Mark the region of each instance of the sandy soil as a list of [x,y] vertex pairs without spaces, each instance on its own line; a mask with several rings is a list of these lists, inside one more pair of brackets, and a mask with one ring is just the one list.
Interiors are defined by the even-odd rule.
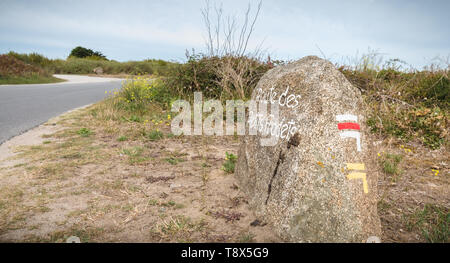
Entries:
[[[0,241],[13,242],[33,241],[42,242],[63,242],[71,235],[79,236],[83,242],[276,242],[280,241],[268,224],[257,220],[249,208],[246,199],[237,188],[234,176],[222,170],[225,152],[237,152],[238,142],[232,138],[166,138],[155,141],[128,140],[121,142],[117,140],[120,130],[109,133],[89,123],[89,116],[81,110],[60,117],[58,121],[51,121],[23,135],[32,146],[19,146],[25,139],[9,141],[8,146],[15,147],[16,155],[9,157],[14,159],[3,163],[4,168],[0,172],[0,224]],[[81,127],[89,127],[94,133],[86,138],[76,133]]]
[[20,162],[19,160],[11,158],[15,156],[14,149],[19,146],[25,146],[40,145],[44,140],[42,137],[43,134],[46,134],[56,132],[57,130],[56,126],[46,123],[48,124],[41,125],[27,132],[13,138],[7,141],[0,145],[0,168],[4,168],[10,166],[12,166]]

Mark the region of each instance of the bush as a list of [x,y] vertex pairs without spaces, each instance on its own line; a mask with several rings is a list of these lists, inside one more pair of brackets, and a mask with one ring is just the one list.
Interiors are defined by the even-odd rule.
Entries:
[[168,87],[166,83],[162,80],[160,79],[156,79],[152,81],[152,97],[154,102],[159,103],[162,107],[167,109],[171,109],[171,107],[172,103],[182,97],[178,94],[177,94],[175,90]]
[[227,56],[221,57],[210,57],[203,55],[197,55],[188,55],[188,60],[186,63],[174,68],[165,80],[167,86],[173,89],[180,96],[186,98],[192,97],[194,91],[201,91],[205,97],[225,100],[226,99],[239,98],[243,99],[248,98],[261,77],[271,66],[255,59],[249,58],[244,56],[240,57]]
[[231,153],[226,152],[225,162],[224,163],[222,169],[227,173],[234,173],[235,168],[235,164],[237,160],[237,156]]
[[150,103],[157,103],[164,108],[170,108],[172,102],[178,98],[174,91],[168,88],[164,82],[159,79],[152,79],[142,76],[127,79],[123,84],[121,90],[118,92],[118,96],[116,104],[117,107],[123,109],[136,113],[140,115],[146,113],[149,107]]
[[389,68],[378,70],[367,69],[363,70],[357,70],[341,67],[341,71],[362,93],[369,108],[369,117],[366,122],[371,132],[386,136],[393,136],[403,141],[418,140],[424,145],[432,149],[437,149],[448,140],[448,117],[450,98],[450,82],[448,77],[449,69],[445,70],[414,72],[404,72]]
[[127,79],[123,84],[121,89],[118,94],[119,103],[117,105],[122,108],[124,108],[132,112],[137,112],[141,114],[146,111],[146,106],[152,101],[153,97],[151,81],[150,79],[142,77],[136,77],[131,79]]
[[51,76],[48,72],[41,68],[22,61],[12,55],[0,55],[0,76],[7,77],[16,76],[20,76],[25,77],[34,75],[47,76]]
[[25,62],[25,63],[40,67],[44,69],[48,69],[49,65],[51,65],[52,62],[53,61],[37,53],[24,54],[20,54],[12,51],[6,55],[14,57],[19,60]]
[[[39,66],[34,65],[23,61],[17,58],[14,53],[12,54],[4,55],[0,55],[0,84],[24,84],[47,83],[53,83],[62,81],[62,80],[55,78],[46,70]],[[38,60],[40,59],[39,55],[33,54],[29,57],[33,60]]]

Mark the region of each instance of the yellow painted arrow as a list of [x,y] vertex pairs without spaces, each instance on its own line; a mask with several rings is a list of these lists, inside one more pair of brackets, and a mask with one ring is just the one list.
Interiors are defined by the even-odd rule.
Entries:
[[[347,177],[349,180],[356,179],[362,179],[363,181],[363,189],[365,194],[369,193],[368,192],[368,185],[366,177],[366,173],[358,172],[353,172],[349,174],[348,173]],[[350,170],[365,170],[365,165],[362,163],[347,163],[347,169]]]

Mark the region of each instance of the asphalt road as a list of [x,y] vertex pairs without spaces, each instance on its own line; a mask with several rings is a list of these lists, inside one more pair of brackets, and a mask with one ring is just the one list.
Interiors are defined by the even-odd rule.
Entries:
[[105,91],[121,88],[121,79],[112,81],[96,82],[70,83],[43,84],[23,85],[0,85],[0,144],[11,138],[45,122],[51,118],[55,117],[69,110],[99,101],[106,97]]

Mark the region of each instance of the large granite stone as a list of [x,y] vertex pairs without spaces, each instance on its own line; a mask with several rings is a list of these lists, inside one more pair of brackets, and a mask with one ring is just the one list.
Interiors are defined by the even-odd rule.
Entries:
[[317,57],[309,56],[298,61],[274,68],[266,73],[259,82],[251,98],[258,101],[266,99],[269,103],[278,103],[280,122],[278,142],[273,146],[261,146],[261,135],[247,135],[242,138],[235,173],[241,189],[249,198],[249,203],[259,217],[273,225],[280,236],[288,241],[299,242],[365,242],[369,236],[380,236],[380,222],[377,213],[377,183],[376,154],[371,149],[372,143],[365,124],[365,106],[359,90],[350,84],[344,76],[329,62]]

